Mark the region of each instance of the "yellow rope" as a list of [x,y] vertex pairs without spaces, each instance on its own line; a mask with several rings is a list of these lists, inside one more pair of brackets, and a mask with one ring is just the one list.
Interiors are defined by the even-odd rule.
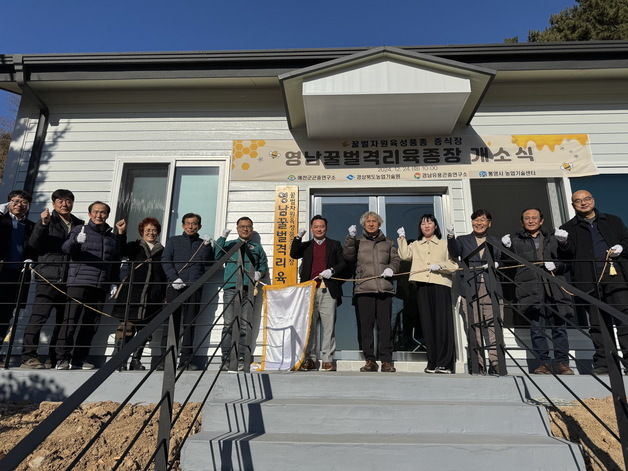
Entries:
[[52,287],[52,288],[66,296],[73,301],[99,314],[113,319],[118,319],[113,316],[97,309],[78,300],[68,295],[67,293],[56,286],[42,275],[36,270],[29,265],[29,269],[38,276],[46,283]]

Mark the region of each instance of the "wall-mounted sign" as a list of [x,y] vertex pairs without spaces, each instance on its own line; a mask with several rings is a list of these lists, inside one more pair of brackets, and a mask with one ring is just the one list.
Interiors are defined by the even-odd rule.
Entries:
[[471,134],[456,136],[414,138],[372,139],[341,141],[247,140],[233,141],[231,179],[242,181],[262,180],[296,182],[326,181],[343,182],[347,181],[404,180],[442,180],[464,178],[576,177],[594,175],[599,173],[592,159],[588,134],[561,135],[505,135],[483,136]]
[[277,186],[275,193],[274,245],[272,285],[292,285],[297,283],[297,260],[290,258],[290,246],[293,238],[298,232],[298,186],[290,185],[292,186]]

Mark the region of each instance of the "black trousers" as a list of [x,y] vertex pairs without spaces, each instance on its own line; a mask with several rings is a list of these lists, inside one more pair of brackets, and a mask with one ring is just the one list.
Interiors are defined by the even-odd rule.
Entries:
[[[198,290],[184,304],[172,314],[174,326],[177,351],[180,351],[181,357],[181,362],[186,362],[190,360],[193,354],[194,348],[193,344],[194,340],[196,316],[199,312],[201,296],[200,290]],[[187,287],[181,290],[176,290],[169,285],[166,292],[166,302],[170,303],[189,288]],[[167,344],[167,322],[162,329],[162,335],[161,344],[164,349]]]
[[[371,360],[375,361],[379,358],[382,362],[392,362],[393,344],[391,322],[392,300],[392,295],[387,293],[380,293],[376,294],[364,294],[356,295],[356,304],[359,314],[361,341],[362,349],[366,360]],[[378,334],[378,340],[377,357],[374,348],[374,330],[375,324],[377,324]]]
[[[596,292],[591,295],[612,306],[628,315],[628,286],[623,276],[620,274],[614,277],[605,275]],[[589,309],[589,317],[590,327],[589,331],[595,350],[593,357],[593,363],[595,367],[606,367],[607,363],[603,346],[603,338],[600,325],[598,321],[598,317]],[[623,366],[628,369],[628,326],[624,324],[609,314],[600,311],[601,317],[613,339],[613,327],[617,325],[617,338],[623,357]]]
[[444,367],[453,371],[455,360],[454,329],[451,299],[451,287],[430,283],[416,282],[417,292],[416,297],[419,317],[427,349],[428,368]]
[[[82,365],[89,353],[91,346],[92,340],[97,330],[100,320],[100,315],[94,311],[86,308],[82,305],[70,300],[67,307],[59,333],[55,350],[58,361],[70,361],[75,365]],[[96,309],[101,309],[106,297],[106,290],[88,286],[70,286],[67,291],[68,295]]]
[[[31,358],[37,358],[41,330],[48,320],[53,310],[55,311],[55,323],[48,348],[49,358],[53,365],[56,363],[56,355],[55,348],[57,341],[60,328],[63,322],[68,298],[63,294],[44,282],[38,282],[36,286],[36,291],[34,303],[31,311],[31,315],[26,326],[23,341],[22,356],[24,360]],[[57,284],[56,286],[63,291],[67,289],[65,284]]]
[[[14,310],[16,306],[18,298],[21,270],[12,270],[5,267],[0,270],[0,343],[4,339],[9,329]],[[23,288],[22,302],[26,300],[28,292],[28,277]]]

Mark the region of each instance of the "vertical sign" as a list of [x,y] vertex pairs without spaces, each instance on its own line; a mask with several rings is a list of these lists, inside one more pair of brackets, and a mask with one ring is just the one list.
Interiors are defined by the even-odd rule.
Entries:
[[273,262],[273,285],[292,285],[297,283],[297,260],[290,258],[290,245],[294,236],[298,233],[298,186],[276,186],[275,207],[274,241]]

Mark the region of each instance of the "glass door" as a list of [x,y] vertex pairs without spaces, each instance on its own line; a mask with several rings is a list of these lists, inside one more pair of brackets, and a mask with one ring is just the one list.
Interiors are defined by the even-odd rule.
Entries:
[[[360,216],[367,211],[376,211],[384,221],[381,229],[390,238],[396,241],[397,235],[396,230],[403,225],[409,241],[417,238],[419,219],[423,214],[434,214],[442,225],[442,209],[440,196],[359,195],[355,196],[315,195],[312,202],[313,215],[320,214],[328,219],[328,237],[344,242],[349,225],[356,224],[359,235],[361,228],[359,222]],[[415,325],[414,298],[410,302],[406,301],[411,295],[406,277],[397,277],[397,295],[393,301],[393,326],[395,330],[395,356],[398,360],[404,351],[412,351],[419,345],[414,339],[420,338],[420,334]],[[357,331],[357,320],[352,301],[353,284],[347,281],[343,286],[343,302],[337,311],[336,328],[337,360],[359,360],[361,355]],[[409,264],[402,266],[400,272],[409,271]]]

